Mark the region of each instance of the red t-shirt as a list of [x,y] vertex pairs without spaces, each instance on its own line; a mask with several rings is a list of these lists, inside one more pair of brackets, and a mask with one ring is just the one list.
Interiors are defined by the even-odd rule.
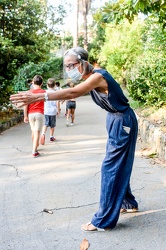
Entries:
[[[44,101],[39,101],[28,105],[28,114],[33,113],[40,113],[44,114]],[[42,93],[46,92],[45,90],[41,89],[31,89],[30,92],[38,94],[38,93]]]

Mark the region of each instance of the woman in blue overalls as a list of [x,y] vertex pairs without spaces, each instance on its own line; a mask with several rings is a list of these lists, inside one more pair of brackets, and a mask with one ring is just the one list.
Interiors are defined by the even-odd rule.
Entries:
[[81,47],[77,47],[68,50],[65,54],[64,59],[64,67],[69,78],[74,82],[82,79],[85,80],[73,88],[69,88],[57,91],[53,93],[37,94],[37,97],[30,93],[23,94],[21,93],[11,96],[11,100],[18,102],[22,102],[26,104],[45,99],[46,100],[65,100],[78,97],[90,92],[91,96],[95,103],[108,112],[106,122],[108,137],[106,149],[106,155],[103,161],[101,171],[101,189],[99,209],[94,215],[90,223],[82,225],[81,229],[85,231],[95,231],[99,229],[104,229],[113,228],[116,226],[120,212],[134,212],[138,211],[138,205],[134,197],[131,192],[130,185],[130,178],[133,164],[138,127],[137,120],[133,111],[130,107],[128,101],[119,85],[106,70],[100,68],[96,69],[88,62],[88,52]]

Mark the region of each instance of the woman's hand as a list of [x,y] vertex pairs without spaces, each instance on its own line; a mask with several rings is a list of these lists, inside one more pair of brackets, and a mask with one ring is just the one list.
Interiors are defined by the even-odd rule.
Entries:
[[[40,101],[38,97],[38,94],[35,94],[29,91],[25,92],[20,92],[17,94],[12,95],[11,94],[10,99],[14,105],[15,105],[19,108],[21,107],[29,104],[32,103],[39,101]],[[44,98],[44,94],[42,99],[42,95],[40,99],[43,100]]]

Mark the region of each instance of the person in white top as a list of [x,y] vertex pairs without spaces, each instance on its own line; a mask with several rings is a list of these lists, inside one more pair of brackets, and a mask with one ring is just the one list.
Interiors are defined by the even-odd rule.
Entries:
[[[45,119],[43,128],[42,133],[41,140],[40,138],[40,142],[43,146],[45,143],[45,136],[47,128],[50,127],[50,142],[53,142],[57,139],[54,136],[54,132],[56,125],[57,106],[57,101],[49,101],[44,103],[44,119]],[[47,88],[49,88],[45,91],[48,93],[53,92],[55,92],[55,79],[53,78],[49,78],[47,81]]]

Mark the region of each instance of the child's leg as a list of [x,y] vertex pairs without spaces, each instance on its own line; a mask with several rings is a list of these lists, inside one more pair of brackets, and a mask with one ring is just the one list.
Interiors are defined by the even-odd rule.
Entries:
[[[31,137],[32,135],[33,146],[32,148],[33,152],[33,156],[37,157],[40,154],[38,153],[37,152],[37,149],[39,145],[40,131],[42,130],[43,122],[43,116],[44,118],[43,114],[39,113],[33,113],[28,115],[31,128],[32,133]],[[35,155],[36,153],[38,154],[36,155]]]
[[71,114],[71,109],[68,109],[66,122],[66,126],[69,126],[69,121]]
[[68,109],[67,114],[67,119],[68,121],[71,115],[71,109]]
[[29,114],[28,118],[29,116],[29,121],[31,129],[31,133],[32,143],[32,148],[33,154],[37,151],[38,143],[36,141],[36,132],[34,131],[36,131],[35,127],[36,123],[35,115],[33,114]]
[[36,113],[35,116],[35,123],[34,136],[33,151],[33,152],[37,152],[37,149],[39,145],[39,141],[41,132],[43,127],[44,117],[44,115],[40,113]]
[[68,110],[68,102],[66,100],[66,111],[65,116],[67,116]]
[[52,142],[56,140],[54,136],[54,132],[56,124],[56,115],[52,116],[50,116],[50,141]]
[[60,101],[57,101],[57,107],[58,113],[59,115],[61,110],[60,107]]
[[48,127],[44,125],[42,130],[42,134],[40,140],[40,144],[43,145],[45,144],[45,135],[47,128]]
[[29,114],[28,117],[31,130],[31,137],[33,143],[34,137],[34,133],[35,123],[33,114]]
[[75,109],[71,109],[71,123],[74,123],[75,113]]
[[54,137],[54,127],[52,128],[50,128],[50,137]]
[[43,145],[45,144],[45,136],[47,128],[49,125],[49,117],[46,115],[44,115],[44,125],[42,129],[42,133],[40,141],[40,144]]
[[47,127],[48,126],[44,125],[42,130],[42,134],[46,135],[45,134],[47,130]]
[[34,135],[33,144],[33,153],[37,152],[37,149],[39,145],[40,131],[34,131]]
[[34,134],[33,130],[31,134],[32,141],[33,143],[34,138]]
[[52,142],[56,141],[56,138],[54,136],[54,127],[52,128],[50,128],[50,142]]

